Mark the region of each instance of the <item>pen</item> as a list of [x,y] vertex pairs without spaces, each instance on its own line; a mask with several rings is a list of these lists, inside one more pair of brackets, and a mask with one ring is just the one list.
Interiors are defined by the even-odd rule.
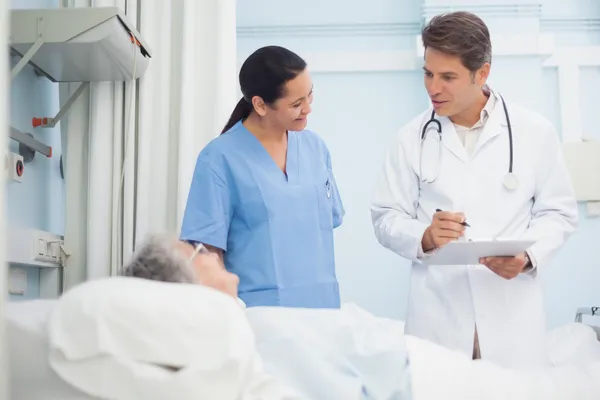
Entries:
[[[461,223],[460,224],[466,227],[472,227],[465,221]],[[436,212],[442,212],[442,210],[440,209],[436,209]]]

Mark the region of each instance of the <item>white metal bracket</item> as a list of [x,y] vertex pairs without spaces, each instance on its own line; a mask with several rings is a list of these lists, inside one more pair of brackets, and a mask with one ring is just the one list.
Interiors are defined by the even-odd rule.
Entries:
[[67,101],[61,108],[55,117],[34,117],[32,121],[33,127],[53,128],[60,120],[63,117],[67,114],[73,104],[87,87],[89,86],[89,82],[82,82],[73,94],[72,94]]
[[[35,54],[41,47],[44,43],[43,24],[43,17],[39,17],[37,21],[38,21],[37,30],[37,38],[36,40],[11,71],[11,80],[13,80],[24,67],[32,58]],[[9,36],[9,40],[11,39]]]
[[575,322],[582,322],[583,318],[581,317],[584,315],[596,316],[600,316],[600,307],[596,306],[593,306],[589,307],[578,307],[576,315]]

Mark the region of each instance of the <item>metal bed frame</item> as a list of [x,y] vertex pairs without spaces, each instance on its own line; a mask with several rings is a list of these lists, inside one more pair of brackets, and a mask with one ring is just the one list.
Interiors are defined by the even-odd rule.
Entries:
[[[592,306],[590,307],[579,307],[577,310],[575,320],[576,323],[583,323],[583,316],[586,315],[592,316],[596,316],[600,317],[600,306]],[[600,340],[600,326],[589,325],[596,333],[599,342]]]

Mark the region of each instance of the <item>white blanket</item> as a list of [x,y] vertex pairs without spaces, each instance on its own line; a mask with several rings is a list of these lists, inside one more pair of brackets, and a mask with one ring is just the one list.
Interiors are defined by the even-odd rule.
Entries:
[[308,399],[342,399],[346,400],[383,399],[410,400],[411,396],[407,349],[403,337],[403,323],[375,317],[355,306],[350,305],[338,310],[293,309],[260,307],[248,309],[246,314],[257,339],[257,349],[263,361],[266,372],[302,394]]
[[345,305],[341,311],[264,308],[253,308],[246,312],[257,338],[259,351],[268,372],[311,399],[339,398],[347,399],[478,400],[600,400],[600,345],[591,327],[581,324],[571,324],[552,331],[548,337],[549,356],[550,363],[547,369],[526,372],[501,368],[486,361],[472,361],[469,357],[423,340],[403,335],[403,322],[377,318],[355,306]]
[[486,361],[472,361],[463,355],[410,336],[405,336],[409,351],[412,380],[413,400],[441,399],[448,400],[592,400],[600,400],[600,360],[580,365],[563,365],[535,371],[518,371],[501,368]]
[[[246,314],[256,336],[258,350],[268,371],[277,379],[289,384],[309,399],[362,399],[461,400],[478,399],[527,400],[600,399],[600,343],[595,340],[590,328],[581,324],[570,324],[555,330],[549,335],[550,357],[557,367],[537,372],[516,372],[496,367],[484,361],[474,362],[463,356],[419,339],[403,336],[403,322],[374,317],[354,306],[344,306],[342,311],[285,309],[248,309]],[[46,326],[50,312],[55,308],[55,300],[7,304],[7,316],[12,392],[12,400],[43,400],[74,399],[81,400],[90,398],[71,388],[48,367],[48,340]],[[257,386],[247,394],[266,393],[257,381]],[[172,312],[171,323],[177,323]],[[168,323],[162,317],[158,322]],[[132,304],[130,300],[119,304]],[[152,334],[150,329],[144,335]]]

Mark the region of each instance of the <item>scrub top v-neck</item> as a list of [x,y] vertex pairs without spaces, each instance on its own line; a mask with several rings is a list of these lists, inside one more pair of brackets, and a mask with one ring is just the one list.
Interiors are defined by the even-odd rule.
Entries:
[[183,221],[181,239],[213,245],[224,250],[226,268],[240,277],[239,296],[248,306],[276,306],[322,308],[337,308],[340,304],[338,283],[335,272],[333,230],[342,223],[344,209],[331,167],[329,151],[323,141],[311,131],[288,132],[286,171],[282,171],[257,138],[239,122],[235,126],[206,146],[198,157]]

